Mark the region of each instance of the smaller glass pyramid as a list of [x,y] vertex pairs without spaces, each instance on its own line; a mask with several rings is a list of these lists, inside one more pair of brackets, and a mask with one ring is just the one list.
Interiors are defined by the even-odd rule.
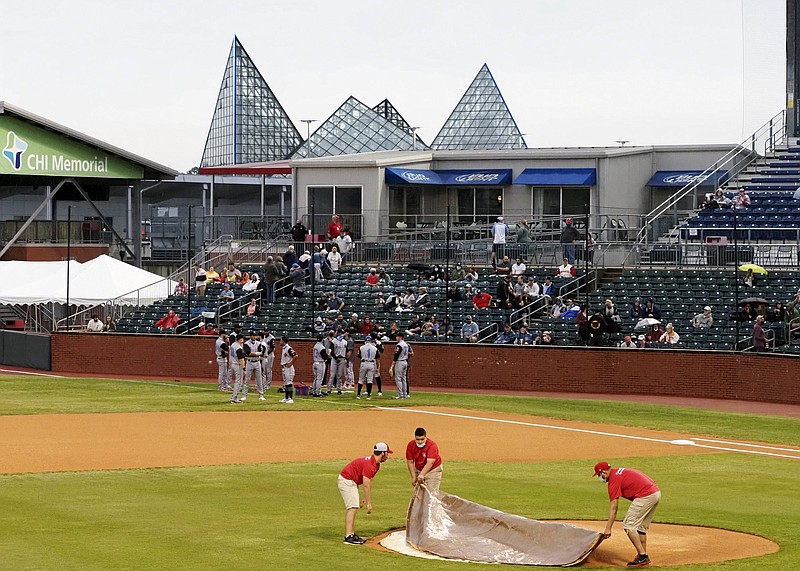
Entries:
[[416,149],[428,149],[428,147],[420,137],[416,135],[415,131],[388,99],[385,99],[372,108],[383,117],[416,137]]
[[485,63],[471,84],[432,143],[431,148],[438,150],[447,149],[460,150],[528,148],[525,141],[487,65]]
[[411,132],[402,128],[351,96],[324,122],[311,134],[310,138],[297,148],[293,154],[292,158],[320,157],[390,150],[412,150],[414,146]]

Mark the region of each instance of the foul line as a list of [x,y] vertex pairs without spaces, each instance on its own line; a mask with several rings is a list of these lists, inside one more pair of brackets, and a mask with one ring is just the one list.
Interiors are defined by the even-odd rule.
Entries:
[[[567,427],[520,421],[465,415],[424,410],[395,407],[387,407],[377,406],[379,410],[410,412],[440,416],[501,423],[573,432],[603,436],[678,445],[689,445],[707,449],[784,458],[800,460],[800,456],[774,453],[755,450],[747,450],[699,444],[693,440],[684,440],[676,441],[646,437]],[[745,443],[717,441],[698,438],[697,440],[735,445],[756,447],[756,445],[749,445]],[[788,450],[790,449],[774,448],[776,450]],[[790,450],[799,453],[797,450]]]
[[5,373],[23,375],[41,376],[45,377],[58,378],[68,378],[59,375],[31,372],[14,370],[4,369],[0,369],[0,373]]

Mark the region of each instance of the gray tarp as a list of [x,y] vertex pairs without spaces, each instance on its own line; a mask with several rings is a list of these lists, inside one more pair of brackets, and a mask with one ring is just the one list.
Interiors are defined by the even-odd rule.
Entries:
[[529,565],[568,566],[580,563],[603,541],[600,533],[567,524],[537,521],[495,510],[440,491],[432,493],[422,486],[418,486],[408,510],[406,533],[406,541],[415,548],[446,558],[483,562]]

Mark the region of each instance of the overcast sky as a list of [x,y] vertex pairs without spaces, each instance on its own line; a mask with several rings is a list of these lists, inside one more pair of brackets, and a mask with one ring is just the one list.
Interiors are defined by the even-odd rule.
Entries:
[[636,145],[739,142],[784,106],[785,62],[785,0],[504,0],[265,0],[214,2],[204,0],[2,1],[1,11],[3,56],[0,60],[0,99],[183,172],[199,164],[233,36],[236,34],[304,138],[304,119],[325,119],[351,94],[371,107],[386,97],[429,144],[483,64],[487,63],[530,147],[614,145],[620,138]]

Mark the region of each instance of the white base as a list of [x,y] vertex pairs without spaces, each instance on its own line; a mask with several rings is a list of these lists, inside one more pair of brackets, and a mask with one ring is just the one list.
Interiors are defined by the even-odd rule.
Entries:
[[426,552],[417,550],[406,542],[406,534],[405,530],[400,530],[391,533],[379,542],[385,548],[401,554],[421,558],[448,561],[453,561],[469,563],[475,563],[477,562],[454,559],[448,559]]

